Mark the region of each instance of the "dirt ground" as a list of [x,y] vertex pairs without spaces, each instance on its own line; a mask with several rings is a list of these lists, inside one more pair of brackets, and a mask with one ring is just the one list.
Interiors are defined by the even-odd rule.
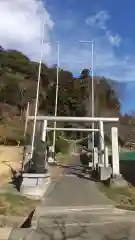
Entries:
[[13,146],[0,146],[0,186],[3,181],[8,181],[10,179],[11,175],[11,168],[17,171],[21,168],[21,164],[23,153],[23,147]]
[[[21,163],[23,156],[23,147],[13,146],[0,146],[0,186],[4,183],[9,181],[10,180],[12,175],[11,172],[11,168],[14,170],[19,171],[17,170],[21,169]],[[62,174],[64,169],[58,166],[53,166],[55,167],[50,167],[49,170],[52,179],[59,180],[61,175]],[[57,156],[57,159],[60,164],[66,164],[71,161],[72,157],[68,154],[61,154]]]

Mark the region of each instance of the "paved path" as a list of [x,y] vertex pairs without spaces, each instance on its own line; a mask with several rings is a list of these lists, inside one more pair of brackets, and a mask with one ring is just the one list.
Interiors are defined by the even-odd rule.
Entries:
[[[60,181],[55,182],[51,184],[50,188],[47,191],[43,199],[41,204],[37,207],[36,212],[37,217],[45,215],[47,211],[51,211],[51,209],[59,209],[58,211],[62,211],[60,209],[63,211],[66,211],[66,209],[80,209],[82,210],[87,208],[88,209],[96,209],[94,208],[101,209],[110,209],[114,208],[113,202],[109,199],[101,192],[98,189],[95,183],[92,181],[88,179],[77,177],[76,174],[77,172],[81,172],[80,167],[81,164],[78,157],[75,156],[72,163],[69,168],[65,168],[65,170],[64,174],[60,179]],[[73,173],[71,176],[71,166],[72,168]],[[78,170],[75,169],[78,168]]]
[[[76,175],[81,172],[80,162],[78,157],[75,157],[72,164],[65,169],[64,175],[59,181],[53,183],[48,191],[45,195],[40,205],[37,207],[36,212],[37,221],[33,220],[33,227],[35,227],[35,230],[31,230],[25,238],[27,240],[31,240],[35,239],[40,240],[69,240],[67,239],[76,240],[100,240],[113,239],[117,240],[126,239],[134,240],[135,232],[134,228],[135,218],[135,214],[130,212],[125,211],[116,209],[111,201],[98,190],[94,182],[83,178],[77,177]],[[12,238],[8,239],[23,239],[18,231],[18,238],[13,238],[15,233],[12,234]]]
[[71,165],[67,168],[65,168],[65,171],[63,176],[60,180],[60,181],[55,184],[53,184],[52,189],[51,189],[49,194],[44,196],[44,202],[43,200],[44,207],[61,207],[74,206],[78,206],[105,205],[112,205],[113,203],[112,201],[108,199],[105,195],[98,190],[96,184],[92,181],[83,177],[78,177],[77,174],[81,173],[81,168],[82,170],[81,164],[79,158],[79,156],[75,156]]
[[74,176],[63,176],[60,181],[56,183],[57,184],[53,186],[52,191],[47,195],[49,196],[45,196],[44,202],[44,206],[47,207],[52,207],[56,206],[58,207],[77,206],[81,206],[100,205],[109,205],[113,204],[111,200],[110,200],[102,193],[97,189],[96,185],[92,181]]
[[[90,180],[78,177],[77,178],[77,174],[81,172],[81,168],[79,158],[75,156],[72,163],[66,169],[65,167],[64,175],[61,177],[59,182],[53,183],[48,191],[45,195],[40,205],[37,207],[36,212],[37,221],[33,221],[33,225],[36,229],[34,233],[29,236],[29,240],[35,239],[40,239],[53,240],[58,239],[60,240],[73,239],[77,240],[82,239],[91,240],[96,240],[111,239],[110,236],[113,239],[122,239],[120,238],[113,238],[114,236],[120,234],[124,238],[134,226],[135,218],[134,214],[128,215],[125,211],[116,209],[115,208],[112,201],[108,199],[105,195],[98,190],[95,183]],[[134,234],[130,234],[130,235],[134,236]],[[133,240],[135,238],[129,238]]]

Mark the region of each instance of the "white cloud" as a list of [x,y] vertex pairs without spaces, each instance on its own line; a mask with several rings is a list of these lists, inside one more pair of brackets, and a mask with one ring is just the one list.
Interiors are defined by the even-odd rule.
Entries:
[[[51,17],[47,11],[45,12],[44,6],[42,0],[0,0],[0,43],[4,48],[15,49],[23,52],[30,57],[36,60],[39,60],[40,49],[41,45],[41,23],[43,22],[44,12],[46,17],[45,36],[45,40],[49,40],[49,32],[53,29],[54,23],[51,19]],[[126,56],[119,57],[115,52],[115,48],[114,50],[107,40],[109,37],[112,44],[119,45],[120,41],[120,37],[117,35],[112,35],[110,30],[107,27],[107,22],[111,17],[107,11],[100,11],[99,13],[91,17],[86,21],[89,26],[99,27],[106,32],[105,37],[98,36],[98,39],[93,34],[93,30],[90,31],[91,36],[89,36],[89,39],[95,38],[94,55],[94,60],[95,74],[103,75],[109,78],[115,79],[121,81],[130,81],[135,79],[135,61],[134,56]],[[79,74],[79,69],[80,71],[84,67],[91,67],[91,50],[89,45],[85,47],[81,45],[70,44],[70,46],[66,43],[61,43],[60,48],[60,60],[61,66],[74,72]],[[51,48],[49,44],[45,42],[44,49],[45,59],[48,63],[53,64],[57,62],[57,55],[56,46]],[[51,50],[54,54],[49,54]],[[73,21],[69,21],[70,24]],[[106,40],[106,35],[108,37]]]
[[[118,55],[109,43],[107,43],[106,38],[101,37],[99,38],[94,38],[95,40],[94,51],[94,75],[104,76],[111,79],[120,81],[121,82],[135,81],[135,59],[132,55],[127,57],[126,53],[121,56]],[[60,49],[60,64],[61,68],[64,68],[71,71],[76,75],[78,74],[79,76],[79,70],[80,72],[82,68],[91,68],[92,64],[91,61],[92,57],[91,52],[91,45],[89,44],[83,44],[73,43],[64,47],[63,47],[61,42]],[[53,56],[48,57],[48,61],[51,65],[52,64],[57,62],[57,53],[58,52],[53,49]]]
[[[46,19],[45,30],[45,40],[49,40],[49,32],[53,27],[54,24],[48,12],[44,10],[44,6],[42,0],[11,0],[0,0],[0,45],[4,47],[5,48],[11,49],[15,49],[21,51],[22,51],[30,57],[36,59],[36,61],[39,57],[40,50],[41,46],[41,41],[43,22],[44,17]],[[46,43],[45,42],[44,50],[44,54],[49,54],[50,50],[50,45]]]
[[[111,31],[107,26],[107,22],[111,17],[107,11],[101,11],[94,16],[90,17],[86,22],[91,28],[87,36],[87,28],[80,33],[84,36],[86,36],[85,40],[94,39],[95,42],[94,47],[94,74],[97,75],[104,76],[108,78],[120,81],[135,81],[135,60],[134,53],[129,55],[123,50],[120,56],[113,46],[118,46],[121,42],[121,37],[117,34],[113,35]],[[76,42],[71,42],[67,43],[61,42],[60,47],[60,65],[61,67],[71,71],[76,75],[80,72],[82,68],[91,68],[92,64],[91,63],[91,43],[80,44]],[[49,64],[57,63],[57,53],[56,49],[53,49],[53,54],[47,58]],[[101,32],[97,34],[93,28],[98,26],[98,27],[106,32],[104,36]],[[76,34],[76,30],[74,29],[74,33],[79,40],[80,34]],[[122,48],[122,44],[119,46]],[[122,41],[125,43],[125,40]]]
[[86,19],[86,24],[92,27],[99,27],[104,30],[106,30],[107,26],[106,28],[106,21],[110,19],[111,18],[108,12],[104,10],[101,11],[97,13],[98,14],[93,15]]
[[110,31],[107,31],[106,34],[108,38],[108,39],[112,45],[117,46],[119,46],[122,40],[120,36],[118,34],[114,35],[112,35]]
[[112,18],[111,17],[107,10],[103,10],[101,11],[100,11],[94,15],[93,15],[86,19],[86,25],[87,25],[91,27],[98,28],[104,31],[110,43],[114,46],[119,46],[122,40],[121,37],[117,34],[113,34],[111,30],[107,27],[107,21]]

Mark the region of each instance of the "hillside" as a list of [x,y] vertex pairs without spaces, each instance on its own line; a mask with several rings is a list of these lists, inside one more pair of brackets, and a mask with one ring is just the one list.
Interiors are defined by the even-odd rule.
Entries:
[[[32,61],[20,52],[13,50],[4,50],[1,46],[0,51],[0,142],[19,141],[23,140],[24,125],[25,119],[25,113],[28,100],[31,104],[36,96],[36,92],[38,68],[38,63]],[[58,115],[65,116],[91,116],[91,77],[89,71],[86,69],[83,70],[80,78],[74,78],[71,72],[60,69],[59,72],[59,87],[58,110]],[[95,116],[120,116],[120,107],[119,96],[113,89],[106,78],[95,77],[94,81],[95,87]],[[39,104],[39,111],[50,115],[54,115],[55,96],[56,80],[56,66],[50,68],[44,64],[42,64]]]

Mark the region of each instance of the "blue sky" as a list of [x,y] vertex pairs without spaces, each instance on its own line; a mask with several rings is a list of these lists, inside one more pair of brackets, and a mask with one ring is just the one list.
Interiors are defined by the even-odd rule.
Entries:
[[[104,76],[124,83],[120,90],[121,101],[122,105],[122,110],[126,111],[134,109],[134,103],[135,99],[134,95],[135,79],[135,48],[134,44],[135,38],[135,33],[133,25],[135,18],[134,10],[135,2],[132,0],[119,1],[113,0],[114,1],[102,0],[87,0],[83,1],[79,0],[67,0],[63,1],[59,0],[56,1],[52,0],[46,1],[46,6],[51,16],[54,23],[53,33],[51,31],[50,37],[51,41],[60,41],[60,60],[61,66],[70,70],[76,75],[78,75],[83,67],[91,67],[91,44],[79,44],[77,40],[89,40],[94,39],[94,71],[95,75]],[[54,56],[47,60],[51,63],[57,60],[57,54],[53,48]]]
[[[61,41],[61,65],[70,69],[77,74],[79,67],[91,66],[91,44],[80,44],[76,43],[81,39],[88,40],[94,39],[95,43],[95,49],[94,53],[95,57],[95,74],[102,74],[120,81],[134,81],[135,71],[134,72],[135,59],[134,55],[135,55],[134,41],[135,35],[133,27],[133,23],[135,19],[133,5],[135,5],[134,1],[124,1],[92,0],[94,1],[87,0],[83,1],[77,0],[66,0],[62,2],[61,0],[53,1],[55,0],[48,0],[46,3],[46,7],[54,23],[53,31],[50,34],[51,41]],[[51,60],[53,63],[54,60],[51,55]],[[128,3],[132,3],[132,6]]]
[[[129,5],[129,1],[125,0],[124,2],[118,3],[118,1],[96,0],[91,1],[87,0],[83,1],[75,0],[66,0],[62,2],[61,0],[53,1],[55,0],[48,0],[48,3],[46,0],[46,6],[51,16],[54,23],[53,31],[50,35],[51,41],[61,41],[61,65],[70,69],[77,74],[79,68],[87,66],[87,67],[91,67],[91,44],[80,44],[76,43],[81,39],[88,40],[94,39],[95,43],[94,57],[95,63],[95,74],[105,75],[120,81],[134,81],[135,72],[134,68],[135,62],[135,54],[134,41],[135,35],[133,27],[134,18],[134,10],[133,6]],[[54,61],[54,60],[51,56],[51,60]],[[135,4],[132,0],[131,2]]]
[[33,60],[39,61],[41,48],[41,26],[45,17],[45,24],[44,29],[45,31],[44,36],[43,59],[48,65],[57,64],[57,46],[56,41],[60,41],[60,67],[72,71],[77,77],[80,73],[82,68],[91,68],[91,44],[79,44],[78,40],[94,40],[94,75],[104,76],[111,79],[116,80],[120,82],[124,82],[119,89],[120,93],[121,101],[124,111],[134,109],[135,96],[134,91],[135,83],[135,33],[134,28],[135,16],[134,12],[135,0],[83,0],[33,0],[11,0],[0,0],[0,45],[7,49],[15,49],[21,51]]

